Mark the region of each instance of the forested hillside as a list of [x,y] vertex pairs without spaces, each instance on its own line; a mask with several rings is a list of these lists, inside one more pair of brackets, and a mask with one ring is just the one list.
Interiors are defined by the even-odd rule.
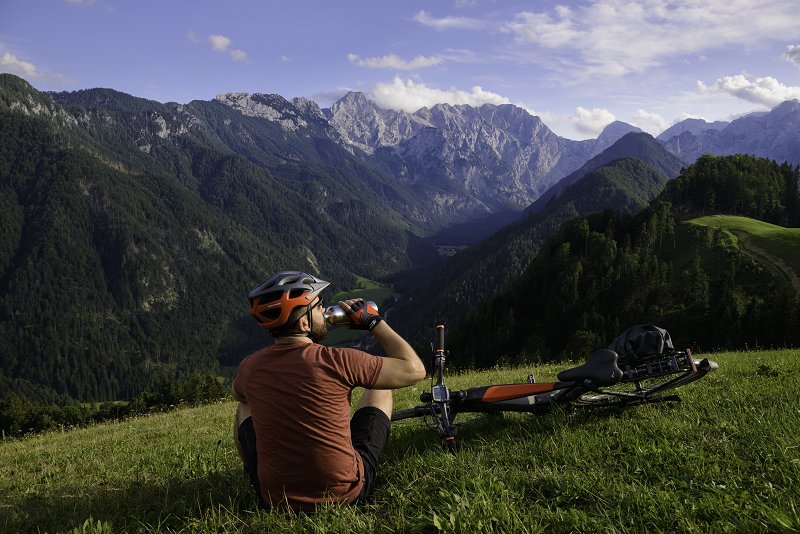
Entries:
[[[0,307],[0,397],[12,390],[35,399],[55,399],[59,394],[90,401],[129,398],[161,380],[235,364],[250,349],[267,341],[263,332],[253,328],[247,312],[245,292],[273,270],[297,267],[323,273],[339,289],[355,286],[354,273],[375,277],[410,265],[409,254],[415,240],[412,227],[383,200],[396,192],[380,183],[382,175],[363,166],[344,151],[310,139],[290,139],[283,151],[273,130],[274,153],[289,157],[314,145],[317,150],[289,163],[273,162],[276,174],[229,149],[209,127],[179,135],[184,124],[163,105],[108,90],[78,92],[65,109],[14,76],[0,76]],[[210,104],[207,112],[223,123],[230,109]],[[244,120],[255,137],[258,127],[266,137],[270,126]],[[156,113],[165,121],[154,131],[152,119]]]
[[458,324],[449,346],[460,355],[461,365],[492,366],[498,359],[527,360],[581,359],[593,349],[608,345],[614,337],[633,324],[652,323],[668,328],[679,345],[704,350],[750,346],[783,346],[800,344],[800,308],[796,292],[789,282],[769,269],[726,231],[689,224],[682,217],[717,212],[722,207],[746,216],[786,222],[797,220],[799,168],[748,156],[706,157],[691,166],[646,209],[634,216],[608,211],[568,221],[547,243],[525,273],[502,294]]

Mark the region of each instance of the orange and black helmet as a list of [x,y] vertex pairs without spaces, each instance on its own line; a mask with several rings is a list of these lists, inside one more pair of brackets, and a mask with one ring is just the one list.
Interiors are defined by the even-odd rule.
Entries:
[[286,325],[290,315],[295,308],[310,305],[320,293],[328,286],[329,282],[317,278],[307,273],[298,271],[282,271],[273,275],[257,287],[248,293],[250,304],[250,312],[262,328],[269,329],[276,329]]

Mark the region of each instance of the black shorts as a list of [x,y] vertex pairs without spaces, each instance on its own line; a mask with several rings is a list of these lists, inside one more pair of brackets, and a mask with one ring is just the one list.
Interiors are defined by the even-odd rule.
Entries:
[[[362,458],[364,466],[364,484],[356,502],[366,501],[372,491],[377,473],[377,469],[389,436],[391,424],[386,414],[378,408],[369,406],[357,410],[351,419],[350,424],[352,445]],[[238,437],[245,455],[244,472],[254,486],[260,505],[264,506],[264,502],[261,494],[257,466],[256,436],[251,417],[247,417],[239,426]]]

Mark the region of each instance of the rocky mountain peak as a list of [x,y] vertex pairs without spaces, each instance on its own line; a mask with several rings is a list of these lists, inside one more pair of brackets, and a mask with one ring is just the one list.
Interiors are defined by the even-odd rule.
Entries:
[[792,99],[783,102],[779,104],[772,109],[772,113],[777,116],[800,112],[800,100],[796,99]]
[[601,150],[611,146],[625,135],[632,132],[639,133],[643,131],[637,127],[621,121],[614,121],[603,129],[597,139],[598,149]]
[[296,97],[291,100],[292,105],[305,114],[327,120],[325,115],[317,103],[304,97]]
[[405,112],[380,108],[363,93],[357,92],[350,92],[324,112],[330,123],[339,133],[345,141],[360,148],[368,153],[372,153],[378,148],[396,145],[412,137],[423,127],[430,126],[428,122],[413,115]]

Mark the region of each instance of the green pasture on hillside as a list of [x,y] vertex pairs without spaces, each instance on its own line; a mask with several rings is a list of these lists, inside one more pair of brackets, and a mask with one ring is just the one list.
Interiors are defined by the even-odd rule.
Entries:
[[[280,532],[468,532],[790,532],[800,530],[800,408],[797,390],[800,350],[713,354],[720,370],[680,390],[684,402],[652,404],[625,409],[559,410],[540,417],[522,414],[475,418],[460,430],[460,452],[454,456],[442,452],[437,438],[420,420],[395,423],[371,504],[359,507],[327,506],[312,516],[257,510],[253,493],[244,477],[230,436],[235,403],[228,402],[73,430],[39,435],[0,443],[0,532]],[[454,388],[525,380],[529,367],[456,374],[447,378]],[[396,407],[411,406],[428,381],[396,393]],[[564,365],[536,368],[538,380],[551,379]]]
[[749,218],[737,216],[705,216],[689,221],[697,225],[720,229],[727,232],[736,241],[738,237],[746,236],[756,247],[781,260],[794,271],[796,276],[800,276],[800,228],[786,228]]

